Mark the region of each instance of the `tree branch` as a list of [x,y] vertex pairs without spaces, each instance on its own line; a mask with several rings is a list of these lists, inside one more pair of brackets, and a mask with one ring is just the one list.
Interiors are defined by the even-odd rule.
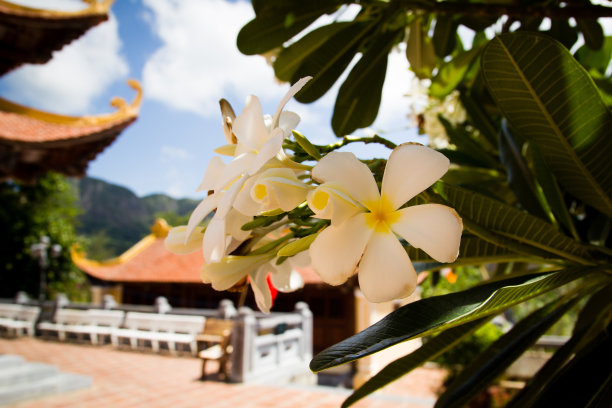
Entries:
[[492,17],[505,15],[517,18],[531,17],[568,18],[572,17],[579,18],[589,18],[612,17],[612,8],[604,6],[591,4],[585,5],[570,4],[563,6],[541,6],[531,5],[531,6],[508,4],[474,3],[461,3],[448,1],[440,2],[436,1],[402,0],[397,0],[401,7],[408,10],[421,11],[425,11],[430,13],[443,14],[469,15],[475,17]]

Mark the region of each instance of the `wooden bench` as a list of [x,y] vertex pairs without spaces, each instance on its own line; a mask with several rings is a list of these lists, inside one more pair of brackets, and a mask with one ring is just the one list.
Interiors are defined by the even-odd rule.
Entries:
[[74,334],[80,338],[86,335],[89,337],[92,344],[96,344],[108,337],[110,338],[114,330],[122,324],[126,312],[115,310],[93,309],[84,310],[68,309],[58,309],[55,314],[54,322],[43,322],[39,323],[38,327],[43,333],[56,332],[59,340],[65,341],[68,334]]
[[6,329],[9,334],[13,334],[16,337],[26,333],[29,336],[33,336],[36,322],[40,313],[40,307],[36,306],[30,306],[18,304],[0,304],[0,327]]
[[135,312],[127,312],[124,322],[122,327],[114,330],[111,336],[112,343],[115,347],[119,347],[124,339],[128,340],[131,348],[135,349],[140,347],[141,343],[149,342],[153,351],[158,352],[160,349],[160,343],[166,343],[170,353],[176,354],[178,344],[187,344],[192,355],[196,354],[197,350],[196,335],[201,332],[206,320],[204,316],[192,316],[169,314],[162,314]]
[[207,318],[204,331],[197,336],[198,345],[203,343],[208,347],[198,352],[198,357],[202,360],[201,379],[206,379],[206,363],[211,360],[218,361],[219,367],[218,374],[220,379],[226,380],[229,378],[228,365],[229,359],[232,351],[231,340],[231,336],[233,321],[211,318]]

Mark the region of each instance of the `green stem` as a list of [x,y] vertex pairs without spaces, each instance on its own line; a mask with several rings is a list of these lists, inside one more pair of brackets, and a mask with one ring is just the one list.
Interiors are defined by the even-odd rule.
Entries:
[[394,143],[378,135],[376,135],[369,137],[356,137],[344,136],[341,141],[325,146],[318,146],[319,150],[324,153],[327,153],[340,148],[351,143],[360,142],[366,144],[374,143],[381,144],[390,149],[393,149],[398,146]]

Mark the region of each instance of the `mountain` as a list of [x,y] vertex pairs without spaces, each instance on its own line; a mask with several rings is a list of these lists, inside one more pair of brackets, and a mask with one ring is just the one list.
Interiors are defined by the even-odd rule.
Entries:
[[72,180],[78,204],[82,209],[77,228],[77,233],[84,238],[83,244],[89,257],[96,259],[104,259],[119,255],[149,233],[154,221],[157,216],[162,215],[172,225],[176,225],[180,222],[184,223],[183,219],[194,209],[198,202],[191,199],[177,199],[161,194],[155,194],[139,197],[130,190],[101,180],[89,177]]

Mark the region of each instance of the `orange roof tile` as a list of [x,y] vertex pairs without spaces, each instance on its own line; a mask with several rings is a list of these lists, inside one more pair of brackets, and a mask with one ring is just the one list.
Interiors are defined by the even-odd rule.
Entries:
[[[200,271],[204,262],[202,252],[198,251],[184,255],[177,255],[168,251],[164,245],[164,239],[169,228],[164,219],[157,219],[152,229],[152,233],[137,243],[122,255],[117,258],[102,262],[93,261],[86,258],[84,254],[80,253],[74,248],[72,252],[72,259],[77,267],[96,279],[112,282],[173,283],[201,283]],[[296,269],[303,277],[305,284],[315,284],[322,283],[321,277],[309,267]]]

